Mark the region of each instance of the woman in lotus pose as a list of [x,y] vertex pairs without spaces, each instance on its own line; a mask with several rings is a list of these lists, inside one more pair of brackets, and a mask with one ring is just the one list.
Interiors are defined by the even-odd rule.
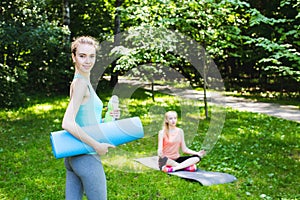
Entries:
[[[176,127],[177,121],[177,113],[174,111],[169,111],[165,113],[163,129],[159,132],[158,139],[158,145],[159,167],[161,171],[168,172],[173,172],[178,170],[195,171],[197,170],[196,164],[201,161],[201,158],[207,153],[203,150],[197,152],[190,149],[186,146],[184,138],[184,131],[180,128]],[[190,154],[190,156],[180,156],[179,151],[181,147],[182,152],[186,154]]]
[[102,200],[107,199],[107,193],[106,178],[101,161],[100,156],[106,154],[109,148],[114,146],[110,144],[98,142],[87,134],[81,127],[98,124],[103,120],[101,119],[103,104],[95,92],[90,82],[90,73],[96,61],[96,51],[98,47],[97,41],[91,37],[82,36],[78,38],[73,42],[71,47],[72,55],[72,59],[75,66],[75,75],[70,87],[70,101],[63,118],[62,127],[64,129],[80,140],[93,148],[96,153],[69,157],[65,158],[64,162],[66,169],[66,190],[65,194],[67,200],[81,200],[84,192],[89,200]]

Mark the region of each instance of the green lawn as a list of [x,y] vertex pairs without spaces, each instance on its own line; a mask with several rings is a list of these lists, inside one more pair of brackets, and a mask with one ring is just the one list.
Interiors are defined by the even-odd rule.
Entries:
[[[157,132],[161,127],[162,113],[166,110],[176,110],[180,113],[183,107],[193,108],[187,111],[190,120],[180,120],[179,126],[183,127],[187,134],[193,134],[193,141],[189,142],[191,148],[200,148],[204,137],[210,124],[210,120],[205,120],[202,102],[194,102],[184,101],[184,106],[178,98],[156,94],[156,102],[152,102],[151,98],[145,95],[143,90],[139,90],[129,99],[123,99],[121,103],[123,117],[139,116],[143,122],[145,134],[145,138],[122,146],[111,152],[103,158],[108,182],[108,195],[109,199],[206,199],[300,199],[300,163],[300,127],[298,123],[254,113],[240,112],[230,109],[226,109],[226,120],[220,137],[213,149],[203,160],[199,166],[201,169],[229,173],[237,177],[238,181],[228,184],[209,186],[202,186],[197,182],[187,181],[174,176],[170,176],[164,173],[143,168],[131,160],[136,156],[154,155],[157,147]],[[63,164],[63,159],[55,159],[51,151],[49,136],[51,131],[61,130],[61,122],[68,100],[67,98],[44,98],[36,101],[27,107],[13,110],[0,110],[0,117],[0,199],[7,200],[44,199],[59,200],[64,199],[65,170]],[[105,93],[102,99],[105,104],[109,97],[109,93]],[[199,125],[195,130],[192,124],[199,119]]]

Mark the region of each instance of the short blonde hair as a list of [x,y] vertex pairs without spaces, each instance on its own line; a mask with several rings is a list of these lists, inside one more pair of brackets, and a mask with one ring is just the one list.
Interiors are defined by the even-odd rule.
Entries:
[[74,40],[71,45],[71,50],[72,54],[76,55],[77,48],[79,44],[88,44],[94,46],[96,50],[99,49],[99,45],[98,41],[94,38],[90,36],[81,36],[79,37],[74,39]]

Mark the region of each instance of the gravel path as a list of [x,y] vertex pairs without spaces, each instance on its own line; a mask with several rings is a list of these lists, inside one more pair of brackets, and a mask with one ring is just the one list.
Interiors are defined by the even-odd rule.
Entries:
[[[222,96],[218,101],[215,97],[220,97],[220,95],[216,95],[215,93],[208,93],[207,95],[208,101],[212,100],[213,103],[217,104],[221,104],[227,107],[230,107],[241,111],[245,111],[265,114],[288,120],[295,121],[300,123],[300,110],[297,106],[287,105],[281,105],[272,103],[268,103],[260,102],[255,101],[239,97],[226,96]],[[183,98],[195,99],[199,100],[203,100],[203,92],[190,89],[177,89],[171,88],[167,86],[159,86],[155,85],[154,90],[159,91],[165,93],[179,96]],[[119,84],[126,83],[133,85],[138,85],[145,88],[149,89],[149,85],[141,83],[141,82],[133,80],[123,79],[119,79]]]

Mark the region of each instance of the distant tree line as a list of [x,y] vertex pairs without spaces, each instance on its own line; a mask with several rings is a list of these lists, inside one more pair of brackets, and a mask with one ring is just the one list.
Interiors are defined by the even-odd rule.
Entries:
[[[191,0],[187,1],[161,0],[132,1],[128,0],[87,0],[83,1],[75,0],[17,0],[13,1],[3,0],[0,5],[1,14],[0,29],[0,80],[1,88],[0,97],[1,107],[8,107],[21,106],[26,100],[26,96],[33,94],[43,94],[48,95],[67,94],[69,83],[73,75],[72,64],[70,54],[70,42],[72,38],[81,35],[90,35],[101,41],[112,39],[117,32],[128,31],[139,26],[165,27],[170,30],[176,30],[196,41],[204,47],[217,65],[225,82],[226,90],[245,90],[257,92],[266,91],[276,91],[292,95],[299,95],[300,77],[300,27],[299,0],[267,0],[263,1],[237,0]],[[114,77],[112,84],[116,83],[119,75],[137,66],[152,63],[168,65],[179,72],[194,85],[202,86],[203,82],[201,75],[196,73],[191,64],[181,57],[164,52],[160,49],[154,47],[150,49],[140,49],[115,61],[105,73]]]

